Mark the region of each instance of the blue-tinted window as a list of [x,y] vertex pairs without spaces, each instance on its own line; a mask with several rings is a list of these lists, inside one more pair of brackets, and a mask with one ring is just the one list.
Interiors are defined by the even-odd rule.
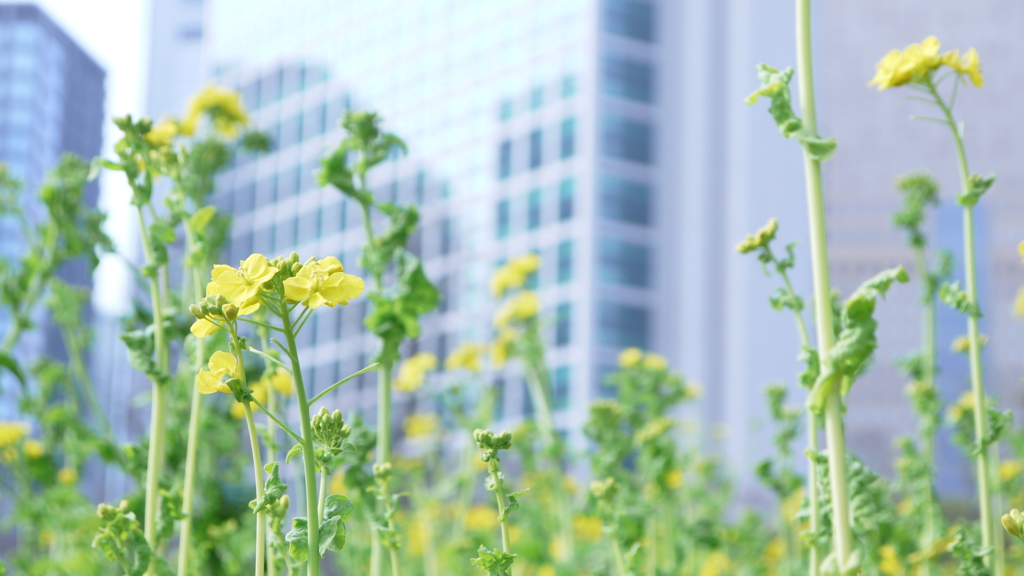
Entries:
[[543,142],[542,131],[538,129],[532,131],[530,134],[529,145],[529,168],[534,169],[541,166],[543,158]]
[[506,99],[501,102],[499,115],[501,120],[507,120],[513,116],[513,103],[510,99]]
[[599,244],[598,269],[598,274],[601,281],[608,284],[624,285],[638,287],[649,287],[649,248],[644,245],[620,240],[613,238],[602,238]]
[[450,282],[448,277],[444,276],[437,280],[436,285],[439,294],[439,298],[437,307],[437,311],[442,314],[448,312],[450,308]]
[[299,230],[298,231],[299,237],[298,242],[304,243],[316,240],[320,237],[320,210],[314,210],[304,213],[300,218]]
[[446,255],[450,253],[452,248],[452,223],[451,219],[446,217],[440,222],[440,252],[442,255]]
[[648,311],[642,307],[607,301],[601,301],[598,307],[598,343],[603,346],[617,348],[632,347],[647,348],[648,316]]
[[302,138],[302,120],[301,116],[294,116],[283,121],[280,128],[280,139],[277,143],[276,149],[280,150],[296,144],[300,142]]
[[559,221],[566,221],[572,218],[573,212],[573,199],[574,181],[570,178],[561,181],[559,185],[559,194],[558,215]]
[[560,303],[556,309],[555,340],[556,346],[563,346],[569,344],[571,333],[571,307],[570,303]]
[[[313,161],[304,165],[301,169],[301,174],[300,191],[305,191],[320,188],[317,175],[321,168],[319,161]],[[329,186],[329,189],[335,190],[333,186]]]
[[298,187],[300,184],[300,179],[297,169],[287,169],[279,173],[277,185],[277,198],[280,200],[288,198],[295,195],[298,191]]
[[275,174],[264,179],[257,184],[256,197],[256,207],[262,207],[272,203],[277,199],[277,175]]
[[497,238],[502,239],[508,237],[510,229],[510,204],[508,199],[500,200],[497,206]]
[[556,368],[551,376],[551,383],[553,399],[553,408],[556,410],[563,410],[567,408],[569,404],[570,388],[570,366],[561,366]]
[[570,157],[574,154],[575,144],[575,123],[573,118],[567,118],[561,123],[560,146],[560,158],[565,159]]
[[326,104],[322,104],[307,111],[303,119],[304,123],[302,134],[307,138],[323,134],[326,129]]
[[558,283],[566,283],[572,280],[572,242],[567,240],[559,243],[558,247],[557,264],[557,279]]
[[654,37],[653,31],[654,27],[653,8],[650,3],[634,0],[604,0],[603,29],[608,33],[648,42],[652,41]]
[[235,209],[239,214],[248,212],[252,210],[255,204],[255,184],[249,183],[236,190],[235,193],[234,203]]
[[294,219],[290,218],[285,221],[279,222],[275,225],[274,244],[274,254],[284,254],[291,251],[295,247],[296,239],[296,225]]
[[527,229],[532,230],[539,228],[541,221],[541,189],[534,189],[528,193],[527,220]]
[[417,172],[416,177],[415,191],[416,203],[421,206],[424,204],[425,196],[425,174],[422,170]]
[[512,142],[509,140],[504,140],[499,147],[499,178],[503,179],[508,177],[511,173],[512,159]]
[[652,161],[651,139],[651,127],[646,123],[629,119],[619,116],[610,114],[603,117],[601,135],[601,150],[604,155],[615,158],[648,164]]
[[543,87],[535,87],[531,92],[530,100],[531,108],[536,109],[540,108],[543,105],[544,97]]
[[650,64],[637,60],[614,55],[609,55],[604,58],[602,70],[602,88],[604,93],[608,95],[645,102],[651,102],[653,93],[652,70]]
[[649,224],[651,220],[651,195],[649,186],[643,183],[629,180],[615,176],[604,176],[601,180],[600,190],[599,209],[601,216],[607,219],[639,224]]
[[572,96],[576,93],[576,78],[572,75],[565,75],[562,80],[562,98],[568,98]]

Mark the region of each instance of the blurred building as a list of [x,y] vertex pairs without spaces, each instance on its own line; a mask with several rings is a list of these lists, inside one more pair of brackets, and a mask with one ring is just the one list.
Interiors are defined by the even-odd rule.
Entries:
[[[32,4],[0,4],[0,162],[6,163],[11,174],[24,184],[22,207],[31,226],[45,216],[45,208],[36,198],[36,193],[49,170],[64,152],[73,152],[87,161],[101,152],[105,70],[38,7]],[[31,358],[44,354],[60,359],[66,357],[58,329],[50,324],[44,312],[37,316],[37,329],[26,333],[18,350],[24,364],[29,364]],[[0,257],[14,260],[21,257],[27,246],[23,232],[13,220],[0,223]],[[58,274],[68,283],[81,286],[92,286],[85,260],[69,263]],[[98,182],[87,184],[84,201],[95,207],[98,197]],[[15,411],[8,401],[0,401],[0,414]],[[0,331],[6,332],[9,320],[0,314]]]

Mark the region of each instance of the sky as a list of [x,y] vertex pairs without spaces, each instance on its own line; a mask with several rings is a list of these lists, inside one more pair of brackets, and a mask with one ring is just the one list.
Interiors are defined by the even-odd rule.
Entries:
[[[148,0],[35,0],[37,4],[106,70],[106,95],[103,155],[110,157],[117,131],[110,118],[130,113],[137,116],[143,105],[145,75],[143,65],[148,56],[144,40],[148,32]],[[107,233],[113,238],[122,254],[131,258],[136,250],[134,222],[127,208],[130,192],[121,175],[107,171],[101,177],[100,207],[108,212]],[[128,271],[118,256],[105,255],[96,274],[93,302],[100,311],[116,315],[129,308],[128,296],[125,292],[131,280]],[[0,3],[13,3],[5,0]]]

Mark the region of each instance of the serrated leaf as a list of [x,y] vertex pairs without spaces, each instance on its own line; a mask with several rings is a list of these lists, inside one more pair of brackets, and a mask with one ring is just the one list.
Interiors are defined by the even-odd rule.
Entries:
[[470,560],[473,565],[487,572],[491,576],[507,576],[516,557],[516,554],[509,554],[497,549],[493,550],[489,550],[485,546],[481,545],[478,550],[478,557]]
[[213,218],[216,213],[216,207],[211,205],[197,210],[189,219],[189,227],[194,231],[201,233],[205,231],[207,226]]
[[250,508],[252,508],[254,513],[260,512],[275,504],[286,492],[287,488],[287,484],[283,483],[279,475],[279,465],[276,461],[267,464],[264,468],[268,475],[265,480],[264,495],[250,502]]
[[288,544],[289,552],[293,559],[299,562],[305,562],[309,559],[308,542],[308,520],[304,517],[295,517],[292,522],[292,528],[285,536],[285,540]]
[[794,112],[789,84],[794,72],[790,67],[780,71],[762,63],[758,67],[758,77],[762,85],[745,100],[748,105],[752,105],[763,96],[771,99],[769,112],[783,136],[797,140],[812,158],[822,162],[829,159],[836,149],[836,140],[832,138],[823,138],[807,129],[800,118]]

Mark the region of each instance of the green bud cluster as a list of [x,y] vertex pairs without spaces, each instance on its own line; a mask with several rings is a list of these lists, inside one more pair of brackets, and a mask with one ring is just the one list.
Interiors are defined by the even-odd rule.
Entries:
[[299,261],[299,256],[297,252],[293,251],[286,257],[279,256],[269,261],[269,265],[279,269],[275,277],[282,281],[289,278],[296,276],[303,266]]
[[613,477],[609,477],[604,480],[595,480],[591,482],[590,489],[596,500],[607,503],[614,499],[618,490],[618,486],[616,481]]
[[495,461],[499,460],[498,453],[501,450],[509,450],[512,445],[512,436],[511,432],[505,431],[500,434],[496,434],[490,430],[478,429],[474,431],[473,436],[479,448],[483,451],[481,455],[481,460],[485,462]]
[[351,434],[351,427],[345,423],[341,410],[336,410],[330,414],[326,408],[321,408],[319,412],[312,417],[311,422],[314,439],[323,446],[324,450],[332,455],[336,455],[342,452],[345,442]]
[[201,320],[213,316],[221,317],[231,321],[237,319],[238,309],[234,304],[229,303],[224,296],[219,294],[205,297],[197,304],[193,304],[188,307],[189,311],[196,319]]
[[386,462],[382,463],[375,463],[373,466],[373,472],[374,478],[379,482],[386,483],[393,477],[393,470],[390,462]]
[[1008,513],[1003,515],[1001,519],[1002,524],[1005,529],[1010,535],[1015,537],[1024,541],[1024,513],[1017,509],[1013,509]]

